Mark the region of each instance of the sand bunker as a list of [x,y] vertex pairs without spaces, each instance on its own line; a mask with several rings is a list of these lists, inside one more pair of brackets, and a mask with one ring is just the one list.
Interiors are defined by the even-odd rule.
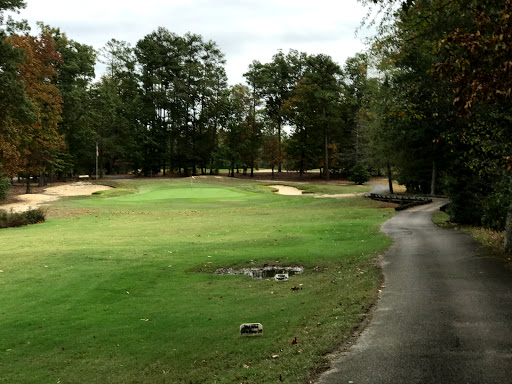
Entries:
[[69,184],[63,184],[46,188],[41,194],[27,194],[18,196],[16,202],[7,204],[0,205],[0,209],[10,211],[11,209],[15,212],[23,212],[31,208],[33,209],[38,208],[47,203],[57,200],[62,197],[75,196],[80,196],[91,195],[93,192],[111,189],[111,187],[84,182],[76,182]]
[[294,196],[302,195],[302,191],[299,189],[294,187],[279,185],[271,185],[268,187],[274,188],[278,190],[276,193],[281,195]]
[[[304,193],[299,189],[294,187],[281,185],[270,185],[270,187],[274,188],[278,190],[276,193],[281,195],[294,196],[302,195]],[[364,196],[364,193],[350,193],[346,194],[308,194],[316,198],[340,198],[357,197]]]

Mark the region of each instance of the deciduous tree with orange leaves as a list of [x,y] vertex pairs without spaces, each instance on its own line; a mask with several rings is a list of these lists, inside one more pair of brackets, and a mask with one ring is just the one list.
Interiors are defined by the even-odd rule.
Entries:
[[44,174],[50,171],[59,151],[64,150],[64,141],[58,130],[58,125],[61,120],[62,106],[62,100],[61,95],[53,80],[57,74],[55,66],[61,60],[61,56],[56,50],[54,43],[50,35],[42,34],[36,37],[27,35],[19,36],[12,36],[7,40],[13,47],[23,50],[25,58],[24,62],[19,65],[20,80],[24,83],[26,96],[34,104],[36,117],[35,122],[28,124],[14,118],[13,123],[20,135],[18,151],[20,156],[19,170],[24,172],[27,178],[27,193],[30,193],[30,175]]

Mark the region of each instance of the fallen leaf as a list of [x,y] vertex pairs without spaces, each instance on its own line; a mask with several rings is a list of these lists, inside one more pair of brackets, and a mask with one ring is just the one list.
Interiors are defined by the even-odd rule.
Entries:
[[249,367],[249,366],[245,364],[244,363],[243,368],[248,369]]
[[271,358],[275,359],[279,357],[279,355],[275,354],[271,356],[273,357]]

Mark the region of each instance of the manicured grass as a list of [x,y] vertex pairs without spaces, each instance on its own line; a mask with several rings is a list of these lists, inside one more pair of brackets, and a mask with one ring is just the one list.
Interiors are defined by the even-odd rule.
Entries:
[[[40,225],[0,230],[0,383],[270,383],[274,382],[301,383],[323,360],[323,354],[333,349],[362,317],[373,301],[382,278],[374,257],[391,242],[379,232],[379,225],[393,213],[363,198],[324,199],[278,196],[261,184],[223,178],[201,177],[194,179],[166,180],[135,180],[118,184],[131,194],[104,193],[90,197],[60,200],[52,211],[62,213]],[[262,265],[304,265],[306,273],[291,277],[290,281],[254,280],[246,276],[213,275],[217,267]],[[265,328],[263,337],[245,338],[239,335],[239,325],[245,322],[261,322]],[[63,218],[62,212],[72,212]]]

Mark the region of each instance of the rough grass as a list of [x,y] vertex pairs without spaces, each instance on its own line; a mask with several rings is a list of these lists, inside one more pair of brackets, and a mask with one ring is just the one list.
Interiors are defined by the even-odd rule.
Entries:
[[[210,178],[197,178],[190,187],[190,180],[142,181],[123,182],[118,185],[137,192],[114,197],[102,194],[89,198],[64,199],[54,204],[60,211],[75,212],[64,218],[54,218],[36,226],[2,230],[0,241],[0,383],[269,383],[273,382],[302,383],[323,361],[323,355],[334,348],[361,319],[374,299],[382,278],[374,257],[391,243],[379,230],[381,223],[392,215],[391,211],[362,198],[338,199],[290,198],[272,194],[267,187],[249,182]],[[265,264],[305,266],[306,272],[285,282],[252,279],[246,276],[226,276],[211,274],[216,268],[234,266],[261,266]],[[263,337],[244,338],[239,335],[239,325],[245,322],[261,322],[265,328]]]
[[433,223],[443,228],[458,229],[469,234],[495,255],[505,260],[508,266],[512,269],[512,264],[510,254],[505,254],[503,250],[504,236],[504,232],[496,231],[480,227],[461,225],[449,221],[449,215],[441,211],[436,213],[433,218]]

